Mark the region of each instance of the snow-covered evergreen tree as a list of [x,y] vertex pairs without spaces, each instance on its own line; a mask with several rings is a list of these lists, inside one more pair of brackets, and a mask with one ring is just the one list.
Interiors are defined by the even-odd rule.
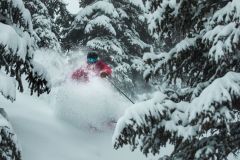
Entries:
[[26,8],[29,10],[32,16],[33,28],[37,35],[35,38],[36,38],[38,47],[43,48],[47,48],[59,51],[61,47],[57,37],[53,31],[53,21],[50,16],[49,12],[44,3],[41,2],[41,0],[24,0]]
[[68,27],[70,27],[71,23],[73,20],[73,15],[70,14],[66,7],[67,4],[62,0],[41,0],[41,2],[45,5],[47,9],[49,14],[48,18],[51,19],[52,23],[51,22],[52,28],[53,34],[54,32],[56,36],[62,47],[63,46],[64,48],[64,44],[62,42],[63,34],[65,34]]
[[9,121],[8,122],[8,117],[7,117],[5,112],[4,109],[0,108],[0,124],[1,122],[0,129],[0,138],[1,136],[0,145],[0,159],[3,160],[12,160],[12,159],[16,160],[20,160],[22,159],[20,146],[17,141],[17,137]]
[[[28,10],[24,6],[22,0],[4,0],[0,2],[0,68],[0,93],[6,98],[14,101],[16,97],[16,86],[18,86],[18,90],[22,92],[23,88],[22,80],[24,76],[25,77],[29,85],[32,95],[35,91],[39,95],[45,92],[49,92],[50,85],[48,82],[48,77],[45,71],[42,66],[32,60],[33,58],[33,52],[34,46],[33,35],[34,33],[32,25],[31,16]],[[16,136],[10,124],[6,118],[5,113],[2,109],[1,111],[0,116],[0,160],[6,160],[11,159],[20,160],[21,156],[19,146],[16,141]]]
[[62,41],[63,36],[66,32],[67,28],[69,28],[71,24],[72,20],[73,22],[74,16],[71,14],[70,14],[66,7],[66,3],[63,2],[59,0],[58,6],[56,12],[56,18],[54,18],[55,20],[54,24],[55,24],[54,32],[58,35],[58,38]]
[[[155,37],[162,41],[163,45],[159,53],[149,53],[144,55],[144,61],[147,62],[145,74],[145,78],[159,85],[162,83],[167,83],[166,89],[155,94],[154,98],[136,105],[129,109],[118,123],[113,140],[115,141],[115,149],[127,144],[131,144],[134,150],[139,146],[142,152],[146,155],[150,153],[156,154],[161,152],[160,147],[165,146],[168,142],[175,146],[173,153],[169,156],[161,159],[225,159],[231,153],[236,153],[239,149],[239,110],[240,98],[239,47],[240,29],[239,25],[240,21],[240,4],[238,0],[215,1],[195,0],[191,1],[185,0],[155,0],[146,2],[151,12],[148,17],[149,19],[149,27]],[[157,79],[159,82],[153,81]]]
[[144,50],[150,47],[144,39],[147,32],[147,30],[143,30],[144,26],[147,26],[145,20],[143,16],[144,10],[144,6],[141,0],[139,1],[134,1],[122,0],[116,1],[100,0],[94,1],[90,0],[86,0],[80,2],[81,7],[84,7],[77,15],[70,28],[66,36],[65,41],[71,44],[69,46],[79,45],[86,46],[94,50],[98,51],[103,59],[109,63],[114,66],[114,77],[121,83],[118,83],[128,90],[132,90],[134,78],[136,78],[136,75],[133,70],[133,60],[139,59],[143,54]]

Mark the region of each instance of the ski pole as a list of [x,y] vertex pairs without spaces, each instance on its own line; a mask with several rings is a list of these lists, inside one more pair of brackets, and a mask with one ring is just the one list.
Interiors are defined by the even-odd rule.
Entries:
[[118,87],[117,87],[113,81],[108,78],[110,77],[106,77],[106,78],[118,91],[125,97],[133,104],[135,104],[122,90]]

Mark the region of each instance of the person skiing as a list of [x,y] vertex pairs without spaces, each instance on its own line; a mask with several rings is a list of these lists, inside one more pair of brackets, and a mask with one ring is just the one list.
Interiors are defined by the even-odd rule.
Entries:
[[91,77],[98,76],[102,78],[104,78],[111,75],[112,74],[112,70],[110,66],[106,64],[103,60],[100,60],[97,53],[93,51],[92,51],[87,54],[87,63],[80,68],[73,72],[72,77],[73,80],[81,81],[85,82],[89,81],[90,76]]

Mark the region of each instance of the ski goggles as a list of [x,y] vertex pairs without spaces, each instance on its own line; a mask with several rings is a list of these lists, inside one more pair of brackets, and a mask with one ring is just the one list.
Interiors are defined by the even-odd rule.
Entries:
[[87,62],[90,63],[96,63],[98,59],[96,58],[87,58]]

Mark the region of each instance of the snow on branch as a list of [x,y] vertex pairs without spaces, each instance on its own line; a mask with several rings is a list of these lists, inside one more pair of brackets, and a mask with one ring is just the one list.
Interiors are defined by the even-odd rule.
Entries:
[[142,10],[146,9],[145,8],[142,0],[126,0],[129,1],[132,5],[136,6]]
[[[155,54],[157,53],[145,53],[143,57],[144,62],[145,61],[149,61],[152,63],[154,63],[154,67],[149,67],[151,68],[151,72],[151,73],[155,73],[154,74],[158,72],[160,68],[161,68],[170,61],[178,58],[184,54],[186,54],[187,51],[193,48],[196,48],[197,44],[196,40],[197,41],[199,37],[197,36],[198,37],[190,38],[187,37],[181,41],[174,47],[168,52],[162,52]],[[146,71],[149,72],[150,72],[150,71]],[[173,67],[172,65],[171,67]],[[147,73],[146,75],[148,75]]]
[[85,33],[89,33],[88,34],[95,30],[94,27],[100,27],[107,31],[114,36],[116,36],[116,32],[113,26],[112,26],[110,18],[104,15],[100,15],[102,16],[99,16],[90,21],[89,22],[86,26],[85,29]]
[[226,5],[222,8],[215,12],[213,16],[208,20],[208,25],[206,25],[205,33],[202,38],[204,43],[210,44],[211,49],[210,47],[209,56],[212,57],[216,62],[226,54],[235,52],[235,49],[238,48],[239,41],[240,37],[240,33],[239,24],[240,17],[239,12],[240,14],[240,8],[239,1],[237,0],[233,0]]
[[203,37],[203,42],[207,44],[210,44],[211,47],[209,51],[209,56],[213,58],[216,62],[225,55],[225,54],[234,52],[235,49],[239,42],[240,35],[240,31],[239,26],[236,22],[232,22],[225,25],[219,25],[213,28],[213,29],[206,32]]
[[127,40],[132,46],[136,46],[135,49],[136,53],[138,51],[137,48],[141,49],[142,50],[143,50],[148,47],[150,48],[152,46],[148,44],[141,40],[139,35],[134,32],[133,33],[130,29],[126,29],[125,34],[124,32],[125,36],[129,39]]
[[[175,151],[179,149],[178,147],[186,147],[191,149],[190,159],[201,159],[203,153],[209,157],[217,155],[218,149],[221,150],[222,145],[214,145],[217,143],[203,143],[205,137],[211,137],[223,135],[227,139],[229,140],[230,136],[234,131],[232,126],[236,119],[236,112],[240,110],[240,73],[230,72],[223,77],[215,80],[206,88],[202,92],[199,97],[195,98],[191,103],[182,101],[178,103],[173,102],[165,95],[160,92],[156,93],[152,99],[137,104],[128,109],[123,117],[118,121],[113,138],[113,142],[116,149],[130,143],[134,150],[139,146],[142,152],[145,154],[151,153],[156,154],[160,152],[160,147],[164,146],[169,142],[175,145]],[[226,157],[230,152],[235,151],[236,146],[229,144],[232,150],[220,156]],[[188,146],[191,144],[195,144],[198,143],[202,145]],[[172,157],[179,153],[173,152]],[[216,142],[213,137],[210,142]],[[209,154],[205,154],[207,149]],[[179,157],[184,156],[180,154]]]
[[[2,58],[2,62],[3,60],[6,71],[8,72],[13,69],[18,73],[13,74],[13,76],[17,79],[19,86],[20,91],[23,91],[23,88],[21,79],[19,71],[22,70],[21,72],[27,74],[29,78],[29,83],[31,80],[30,84],[36,86],[31,88],[33,92],[41,91],[38,93],[42,93],[50,88],[50,83],[45,80],[49,79],[47,76],[47,72],[43,74],[42,69],[43,71],[43,67],[40,67],[33,62],[29,64],[29,62],[28,64],[29,59],[33,58],[33,54],[32,41],[30,35],[26,32],[23,33],[22,36],[17,33],[11,26],[0,23],[0,34],[3,36],[0,36],[0,49]],[[14,95],[8,97],[12,100],[16,99]],[[24,69],[25,64],[29,67],[28,69]],[[45,85],[43,85],[37,86],[44,81]],[[15,62],[17,58],[18,62]],[[29,74],[30,74],[32,75],[30,77]],[[37,90],[40,89],[41,87],[41,90]],[[37,88],[35,87],[38,86]]]
[[17,33],[14,28],[10,26],[2,23],[0,23],[0,44],[4,46],[5,46],[5,54],[8,53],[12,53],[14,56],[14,54],[18,57],[20,57],[24,62],[26,58],[28,52],[27,51],[28,47],[32,47],[28,45],[31,44],[31,40],[30,35],[26,32],[23,33],[22,37]]
[[123,48],[122,50],[121,46],[118,41],[113,39],[111,40],[108,39],[108,37],[100,37],[102,38],[97,37],[87,42],[87,46],[91,48],[97,49],[107,52],[113,52],[117,54],[118,55],[122,55],[124,54],[123,52]]
[[26,9],[24,5],[23,1],[19,0],[7,0],[9,4],[10,3],[11,3],[13,8],[14,8],[18,9],[21,14],[22,19],[21,17],[20,22],[21,23],[23,23],[24,27],[27,27],[31,34],[33,31],[33,27],[31,18],[31,14],[30,14],[29,10]]
[[30,88],[32,92],[37,92],[38,95],[44,92],[48,92],[50,90],[50,86],[47,81],[47,77],[45,73],[44,75],[39,71],[41,71],[40,67],[36,67],[32,61],[34,53],[35,46],[32,35],[34,34],[33,31],[31,17],[28,10],[24,6],[22,1],[16,0],[9,0],[6,2],[0,2],[0,6],[4,13],[5,18],[9,19],[10,23],[3,21],[0,22],[0,66],[1,70],[6,72],[5,76],[2,75],[1,78],[5,80],[10,80],[7,82],[1,81],[1,83],[8,84],[9,93],[5,89],[7,88],[2,88],[1,92],[4,96],[9,98],[11,100],[15,100],[15,95],[12,91],[15,85],[7,76],[9,76],[13,78],[17,81],[18,85],[18,89],[23,92],[22,75],[26,75],[26,76],[31,87]]
[[240,18],[240,5],[238,0],[233,0],[229,2],[228,3],[226,6],[219,10],[214,13],[211,23],[220,23],[222,22],[227,23],[232,21],[232,19],[235,20],[239,20]]
[[[162,75],[164,75],[169,83],[179,78],[187,85],[190,85],[195,88],[198,82],[207,82],[210,78],[222,76],[218,74],[225,68],[228,68],[228,71],[236,71],[237,62],[231,65],[231,57],[238,57],[239,43],[240,38],[239,19],[240,8],[237,0],[233,0],[232,2],[215,4],[215,12],[211,13],[213,16],[202,15],[198,17],[204,17],[201,23],[189,25],[187,32],[182,35],[168,35],[161,25],[158,31],[162,33],[162,37],[166,36],[171,38],[166,38],[163,43],[171,42],[167,45],[171,47],[165,49],[151,58],[150,59],[149,54],[143,57],[152,61],[151,71],[147,72],[152,76],[160,71]],[[164,15],[169,14],[170,11],[159,10]],[[212,3],[211,1],[208,7],[207,5],[201,10],[208,10]],[[172,17],[167,20],[179,21],[176,17]],[[172,33],[176,32],[175,28],[170,29]],[[199,76],[207,73],[208,76],[201,76]],[[226,66],[218,69],[221,65]],[[155,9],[157,13],[159,8]],[[175,37],[180,37],[179,39],[175,39]],[[160,4],[160,8],[164,7]],[[160,22],[164,20],[159,20]],[[154,21],[155,23],[159,21]],[[154,12],[152,16],[154,16]],[[149,78],[149,74],[147,74]]]
[[214,80],[208,87],[203,90],[199,97],[195,98],[191,103],[192,108],[190,109],[189,114],[189,121],[193,121],[196,120],[201,121],[201,122],[203,126],[208,122],[212,121],[211,122],[215,121],[217,125],[218,121],[228,122],[233,121],[235,117],[232,111],[235,109],[239,110],[240,104],[235,103],[240,101],[240,74],[238,73],[232,72],[228,72],[224,77]]
[[4,109],[0,109],[0,147],[1,145],[0,152],[0,158],[3,160],[13,159],[16,160],[21,160],[22,158],[21,152],[21,148],[17,141],[17,138],[11,125],[7,119],[8,118],[3,116],[7,114],[2,110]]
[[114,18],[120,17],[119,16],[116,10],[116,9],[111,3],[104,1],[97,1],[99,2],[94,3],[91,5],[87,6],[83,9],[80,11],[79,12],[76,18],[77,21],[81,21],[87,17],[93,15],[95,11],[99,11],[99,10],[105,14]]
[[16,82],[14,78],[9,77],[5,74],[0,71],[0,91],[2,95],[6,98],[12,100],[10,101],[14,101],[16,98]]
[[45,92],[49,93],[50,92],[51,84],[51,80],[49,75],[46,69],[40,64],[32,60],[31,61],[31,67],[32,67],[27,76],[26,80],[27,80],[29,84],[29,88],[31,89],[31,94],[36,93],[37,93],[38,96],[43,93]]
[[[182,1],[178,2],[175,0],[163,0],[161,3],[161,5],[158,5],[158,6],[153,13],[149,14],[148,17],[149,25],[149,29],[153,35],[153,33],[157,28],[159,24],[161,26],[166,17],[164,14],[165,14],[167,9],[169,8],[173,11],[171,11],[171,15],[175,17],[177,16],[179,12],[179,8],[181,7],[182,3]],[[151,4],[151,1],[150,2]]]

